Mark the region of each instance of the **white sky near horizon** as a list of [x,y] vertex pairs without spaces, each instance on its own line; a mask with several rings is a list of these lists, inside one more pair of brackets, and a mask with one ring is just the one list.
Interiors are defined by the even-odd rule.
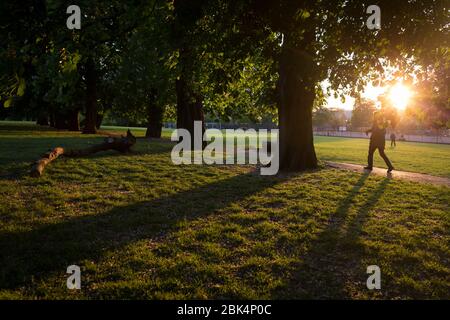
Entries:
[[[346,110],[353,110],[355,100],[356,99],[348,95],[345,95],[345,102],[342,102],[341,97],[335,98],[332,93],[326,100],[325,105],[328,108],[336,108]],[[378,96],[386,90],[385,88],[381,87],[375,87],[370,83],[365,86],[364,92],[360,95],[364,98],[376,101]]]
[[[354,105],[355,99],[349,95],[345,95],[345,102],[342,102],[340,97],[334,98],[333,94],[326,99],[325,106],[329,108],[337,108],[347,110],[352,110]],[[390,86],[375,86],[369,81],[367,85],[364,88],[364,90],[361,94],[362,97],[377,102],[377,97],[381,94],[388,90]],[[399,70],[398,66],[394,66],[388,64],[383,66],[384,71],[381,76],[382,82],[390,81],[396,78],[393,74]],[[324,80],[321,84],[322,88],[325,90],[330,84],[328,80]],[[397,79],[397,83],[402,83],[401,79]],[[410,75],[415,79],[415,73]],[[404,92],[396,92],[399,93],[404,94]],[[420,69],[419,67],[416,68]]]

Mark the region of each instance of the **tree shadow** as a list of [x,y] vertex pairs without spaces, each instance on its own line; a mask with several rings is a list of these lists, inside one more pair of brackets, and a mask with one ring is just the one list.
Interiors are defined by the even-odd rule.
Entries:
[[330,217],[329,223],[321,233],[312,242],[304,256],[299,257],[299,261],[285,286],[280,290],[273,292],[273,296],[294,299],[341,299],[349,297],[346,286],[350,281],[365,289],[366,267],[361,265],[361,259],[364,254],[364,248],[358,241],[370,210],[375,206],[383,194],[390,181],[390,178],[384,178],[363,204],[358,208],[354,214],[350,216],[350,210],[356,197],[364,185],[370,173],[364,173],[342,201],[336,210]]
[[106,251],[120,248],[138,240],[159,238],[168,232],[175,230],[178,222],[195,219],[209,215],[226,206],[272,186],[285,180],[277,177],[263,177],[253,172],[224,179],[192,189],[152,200],[135,203],[131,205],[116,207],[106,213],[72,218],[64,221],[37,227],[31,231],[7,232],[0,235],[0,288],[11,289],[24,285],[29,284],[31,279],[43,279],[53,272],[65,273],[67,266],[80,263],[84,259],[98,260]]

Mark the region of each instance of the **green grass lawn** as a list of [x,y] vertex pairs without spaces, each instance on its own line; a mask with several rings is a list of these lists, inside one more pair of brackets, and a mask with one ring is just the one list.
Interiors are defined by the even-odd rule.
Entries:
[[[354,298],[358,299],[379,298],[450,298],[450,209],[450,189],[327,168],[304,173],[264,177],[255,172],[253,166],[174,166],[170,159],[171,143],[138,139],[133,153],[125,155],[109,152],[78,159],[57,159],[39,180],[26,176],[32,161],[51,146],[81,147],[100,142],[103,137],[55,131],[36,131],[34,127],[8,123],[0,127],[0,298],[53,298],[57,299],[132,298]],[[448,146],[401,143],[394,151],[386,150],[398,168],[449,176],[448,158],[450,154]],[[319,158],[336,161],[357,162],[365,158],[367,140],[330,138],[315,138]],[[74,292],[66,288],[66,267],[77,263],[82,269],[82,289]],[[382,289],[371,291],[366,288],[366,266],[374,264],[381,268]],[[425,151],[433,165],[425,165]]]
[[[78,133],[52,130],[44,127],[36,127],[33,122],[0,121],[0,146],[5,149],[14,148],[14,152],[0,152],[0,165],[11,164],[20,167],[26,165],[44,151],[57,145],[68,147],[81,147],[87,144],[100,143],[102,138],[97,135],[82,135]],[[385,151],[397,170],[425,173],[450,178],[450,145],[407,142],[399,141],[396,148],[391,148],[387,142]],[[345,162],[366,165],[369,139],[350,138],[315,136],[315,146],[318,159],[339,162]],[[117,134],[125,134],[128,127],[102,126],[101,131]],[[130,127],[132,133],[138,137],[144,137],[146,128]],[[386,168],[385,163],[376,151],[374,158],[374,166]],[[163,129],[162,137],[170,140],[171,129]]]
[[[392,148],[387,140],[385,151],[393,164],[397,170],[425,173],[433,175],[442,176],[450,178],[450,145],[421,143],[415,142],[397,142],[397,146]],[[315,140],[316,151],[319,159],[338,162],[345,162],[367,165],[368,139],[317,136],[316,135]],[[374,166],[388,168],[376,150],[374,158]]]

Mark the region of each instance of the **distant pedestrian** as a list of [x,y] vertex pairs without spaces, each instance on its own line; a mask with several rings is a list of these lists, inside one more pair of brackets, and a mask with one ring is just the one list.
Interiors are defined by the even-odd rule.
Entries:
[[396,145],[396,136],[394,132],[393,131],[390,135],[391,145],[391,147],[395,147]]
[[388,173],[395,169],[386,155],[384,151],[385,147],[385,142],[386,128],[389,124],[387,122],[379,111],[375,111],[373,117],[373,123],[372,128],[366,131],[366,136],[370,132],[372,133],[370,139],[368,157],[368,165],[363,169],[369,170],[373,170],[373,156],[376,149],[378,149],[380,155],[383,159],[388,167]]

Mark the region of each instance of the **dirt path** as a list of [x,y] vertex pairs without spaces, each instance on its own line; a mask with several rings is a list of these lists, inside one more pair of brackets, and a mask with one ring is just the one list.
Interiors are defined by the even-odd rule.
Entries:
[[[371,174],[382,176],[386,176],[391,178],[411,181],[423,183],[428,183],[436,185],[442,185],[450,187],[450,179],[443,177],[439,177],[426,174],[416,173],[412,172],[400,171],[395,170],[390,173],[387,173],[387,169],[377,168],[375,166],[371,172]],[[326,164],[330,167],[334,168],[354,171],[359,172],[370,172],[364,169],[364,166],[360,165],[345,163],[339,163],[326,161]]]

